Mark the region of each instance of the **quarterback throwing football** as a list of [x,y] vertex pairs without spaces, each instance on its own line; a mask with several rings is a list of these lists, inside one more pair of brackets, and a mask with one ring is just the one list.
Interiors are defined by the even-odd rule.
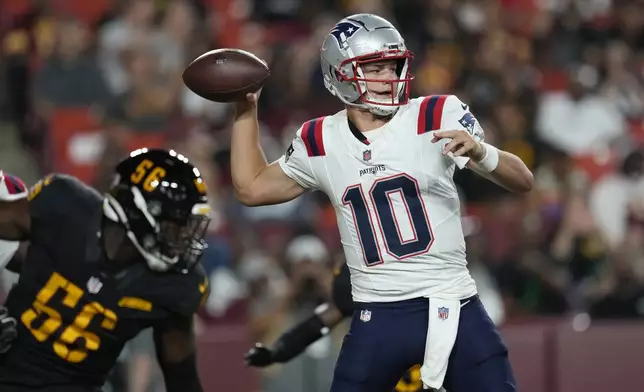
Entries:
[[332,392],[391,391],[405,371],[415,364],[422,363],[421,378],[426,387],[438,389],[443,386],[451,392],[516,391],[516,386],[505,345],[478,298],[475,285],[466,267],[465,243],[461,225],[458,195],[452,176],[456,168],[468,168],[513,192],[528,192],[533,186],[533,175],[519,158],[483,142],[484,132],[466,104],[451,94],[409,99],[411,77],[409,67],[412,56],[399,32],[386,19],[370,14],[358,14],[346,18],[337,23],[321,45],[321,65],[326,88],[346,105],[345,109],[333,115],[311,120],[302,125],[284,156],[272,164],[267,163],[258,142],[257,93],[238,103],[232,141],[232,174],[238,200],[249,206],[269,205],[289,201],[309,190],[322,190],[333,203],[350,272],[355,312],[335,369]]

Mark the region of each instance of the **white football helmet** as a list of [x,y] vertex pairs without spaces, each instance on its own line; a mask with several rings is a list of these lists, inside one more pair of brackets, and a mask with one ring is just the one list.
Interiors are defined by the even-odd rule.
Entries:
[[[406,48],[403,37],[392,24],[383,18],[372,14],[356,14],[343,19],[337,23],[325,39],[321,48],[321,66],[325,85],[328,90],[346,104],[366,109],[377,115],[389,115],[395,113],[399,106],[406,104],[409,100],[410,90],[410,82],[413,78],[409,71],[413,54]],[[366,79],[362,70],[361,66],[367,63],[379,62],[385,60],[398,60],[397,74],[398,78],[391,80],[376,80]],[[371,81],[389,83],[392,90],[391,99],[378,99],[372,96],[368,90],[367,83]]]

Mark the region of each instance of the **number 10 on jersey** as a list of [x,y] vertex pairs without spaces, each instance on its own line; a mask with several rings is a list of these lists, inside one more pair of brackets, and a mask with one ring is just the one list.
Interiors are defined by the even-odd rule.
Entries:
[[[384,262],[376,232],[376,226],[379,228],[387,253],[396,259],[401,260],[428,252],[433,242],[433,235],[417,181],[407,174],[402,174],[376,181],[368,192],[364,192],[361,184],[350,186],[345,190],[342,200],[343,204],[351,206],[356,229],[367,266],[373,266]],[[396,217],[392,196],[397,193],[400,195],[408,216],[414,238],[405,240],[400,229],[400,222]],[[367,200],[369,200],[375,211],[375,217],[371,214]]]

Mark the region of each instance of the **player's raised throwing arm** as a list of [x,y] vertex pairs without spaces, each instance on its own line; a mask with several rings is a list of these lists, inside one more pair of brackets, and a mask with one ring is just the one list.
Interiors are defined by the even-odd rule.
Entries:
[[257,101],[259,97],[259,93],[247,95],[247,101],[237,103],[231,143],[231,168],[233,184],[237,198],[241,203],[251,206],[278,204],[294,199],[304,193],[306,189],[286,174],[278,162],[268,164],[259,143],[259,128],[257,116]]

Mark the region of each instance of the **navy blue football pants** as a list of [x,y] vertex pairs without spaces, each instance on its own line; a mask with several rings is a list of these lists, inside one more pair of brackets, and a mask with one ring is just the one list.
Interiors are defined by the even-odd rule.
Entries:
[[[410,367],[423,362],[428,326],[429,306],[426,298],[389,303],[356,303],[349,332],[345,337],[335,369],[331,392],[391,392],[399,380]],[[462,302],[457,338],[449,359],[448,368],[443,387],[449,392],[513,392],[517,390],[506,347],[501,337],[477,296]],[[360,316],[363,311],[368,311],[362,321]]]

